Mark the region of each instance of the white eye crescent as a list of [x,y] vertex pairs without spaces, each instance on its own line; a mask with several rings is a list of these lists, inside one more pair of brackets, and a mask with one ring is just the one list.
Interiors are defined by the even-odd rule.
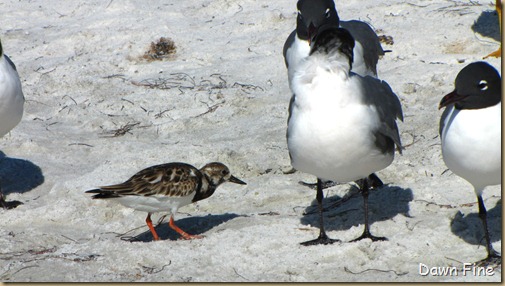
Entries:
[[330,16],[330,8],[327,8],[325,12],[326,17],[329,18]]
[[479,89],[483,91],[488,89],[488,84],[486,80],[481,80],[478,85]]

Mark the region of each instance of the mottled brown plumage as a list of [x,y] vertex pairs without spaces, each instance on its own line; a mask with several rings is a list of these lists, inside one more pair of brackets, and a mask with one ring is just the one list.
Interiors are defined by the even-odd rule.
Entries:
[[[168,163],[166,164],[158,165],[147,168],[137,173],[125,182],[120,184],[100,187],[100,195],[110,195],[113,197],[119,196],[136,195],[150,196],[157,195],[161,196],[180,197],[189,195],[193,192],[201,190],[202,182],[202,172],[189,164],[181,163]],[[94,196],[93,198],[107,198]]]
[[246,184],[244,182],[231,175],[230,171],[224,164],[217,162],[210,163],[201,168],[200,170],[186,163],[175,162],[153,166],[140,171],[123,183],[119,184],[101,187],[97,189],[86,191],[86,193],[94,193],[92,199],[115,199],[123,205],[139,210],[148,212],[146,222],[154,236],[155,240],[159,239],[155,231],[150,218],[151,212],[170,211],[172,214],[169,225],[186,239],[195,238],[195,236],[190,235],[179,229],[173,222],[173,216],[179,207],[210,197],[219,185],[227,181],[239,184]]

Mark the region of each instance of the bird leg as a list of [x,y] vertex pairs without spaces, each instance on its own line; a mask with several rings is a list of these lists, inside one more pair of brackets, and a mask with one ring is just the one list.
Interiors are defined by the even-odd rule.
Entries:
[[156,232],[153,226],[151,218],[151,213],[148,213],[146,220],[146,223],[150,230],[154,238],[155,241],[159,240],[159,237]]
[[385,237],[381,237],[373,236],[370,232],[369,228],[368,209],[369,184],[369,183],[374,182],[378,185],[382,185],[382,182],[374,173],[367,178],[356,181],[359,187],[363,197],[364,203],[364,217],[365,223],[364,230],[361,236],[351,241],[351,242],[355,242],[367,238],[371,239],[373,241],[384,241],[388,239]]
[[322,206],[323,192],[322,182],[318,177],[317,182],[317,192],[316,199],[318,203],[319,212],[320,228],[320,232],[319,237],[313,240],[302,242],[301,245],[306,246],[321,244],[328,245],[326,244],[331,244],[336,242],[340,242],[340,240],[336,239],[332,239],[327,236],[325,230],[324,231],[323,212],[323,204]]
[[476,263],[480,266],[486,266],[490,264],[499,265],[501,264],[501,256],[494,249],[491,243],[488,227],[487,220],[487,212],[481,195],[478,195],[479,216],[481,220],[484,227],[486,243],[487,252],[488,254],[486,258]]
[[175,225],[172,214],[169,221],[169,226],[174,230],[181,235],[183,239],[187,240],[192,239],[200,239],[204,237],[205,236],[197,235],[192,235],[187,233]]

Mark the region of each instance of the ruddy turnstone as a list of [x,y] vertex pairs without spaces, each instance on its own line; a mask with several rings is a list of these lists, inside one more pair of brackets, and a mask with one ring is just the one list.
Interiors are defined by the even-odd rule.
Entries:
[[155,240],[160,240],[153,226],[151,219],[151,214],[155,212],[171,212],[169,224],[170,227],[181,235],[185,239],[201,238],[203,236],[195,235],[190,235],[175,225],[173,217],[179,208],[194,202],[208,198],[213,194],[218,186],[225,182],[230,182],[245,185],[246,183],[232,175],[227,166],[218,162],[208,163],[199,170],[191,165],[184,163],[175,162],[158,165],[147,168],[137,173],[123,183],[115,185],[101,187],[97,189],[86,191],[86,193],[94,193],[92,199],[112,199],[127,207],[133,208],[140,211],[148,212],[146,222]]
[[294,73],[301,60],[308,56],[311,50],[310,42],[321,26],[328,25],[332,25],[339,26],[348,30],[354,38],[356,43],[353,49],[354,57],[352,72],[356,73],[362,76],[370,75],[376,77],[377,75],[377,64],[379,57],[385,54],[378,37],[371,27],[367,23],[355,20],[345,21],[340,20],[333,0],[299,0],[297,3],[298,12],[296,29],[291,33],[285,42],[283,49],[283,53],[288,71],[288,79],[290,87]]
[[320,233],[317,239],[302,243],[303,245],[324,244],[332,243],[336,241],[327,237],[324,228],[322,212],[322,194],[321,179],[343,182],[355,181],[359,186],[364,199],[365,227],[363,235],[355,240],[369,238],[373,240],[384,240],[370,234],[368,220],[368,194],[370,185],[380,184],[378,178],[373,173],[389,166],[393,162],[395,145],[400,153],[402,149],[396,119],[403,120],[401,105],[399,100],[387,83],[369,76],[363,77],[352,72],[354,39],[348,31],[333,25],[326,25],[320,28],[311,43],[310,55],[297,65],[293,77],[292,85],[294,94],[290,102],[287,135],[287,142],[292,165],[295,169],[315,175],[318,179],[317,197],[320,219]]
[[472,184],[478,200],[479,216],[483,224],[488,257],[480,263],[501,263],[501,256],[493,249],[490,239],[487,221],[487,212],[482,197],[483,189],[488,186],[501,184],[501,77],[495,68],[484,62],[476,62],[468,65],[461,70],[455,79],[455,90],[442,98],[438,108],[446,107],[441,117],[439,129],[442,143],[442,151],[444,162],[451,171]]
[[[0,41],[0,137],[5,135],[19,123],[22,117],[24,104],[25,99],[22,90],[21,84],[17,70],[14,64],[3,52],[2,45]],[[0,187],[0,206],[5,209],[13,208],[23,203],[17,201],[6,202],[5,200]]]

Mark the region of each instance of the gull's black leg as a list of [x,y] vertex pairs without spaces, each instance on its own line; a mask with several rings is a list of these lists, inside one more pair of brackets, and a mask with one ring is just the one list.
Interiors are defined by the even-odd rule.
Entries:
[[477,266],[497,265],[501,265],[501,257],[499,253],[494,250],[491,243],[488,227],[487,220],[487,212],[481,195],[478,195],[479,216],[482,222],[484,228],[487,252],[487,258],[477,262]]
[[330,244],[341,241],[337,239],[332,239],[327,236],[325,230],[324,231],[323,212],[323,204],[322,206],[323,193],[322,182],[318,177],[317,182],[317,192],[316,199],[318,203],[320,224],[320,232],[319,237],[313,240],[307,241],[300,244],[306,246],[321,244]]
[[369,228],[368,207],[369,185],[371,184],[373,187],[382,186],[382,182],[374,173],[365,179],[361,179],[356,182],[360,188],[363,197],[364,203],[364,212],[365,226],[363,234],[359,237],[351,241],[352,242],[358,241],[367,238],[371,239],[373,241],[383,241],[388,239],[385,237],[381,237],[373,236],[370,232]]

